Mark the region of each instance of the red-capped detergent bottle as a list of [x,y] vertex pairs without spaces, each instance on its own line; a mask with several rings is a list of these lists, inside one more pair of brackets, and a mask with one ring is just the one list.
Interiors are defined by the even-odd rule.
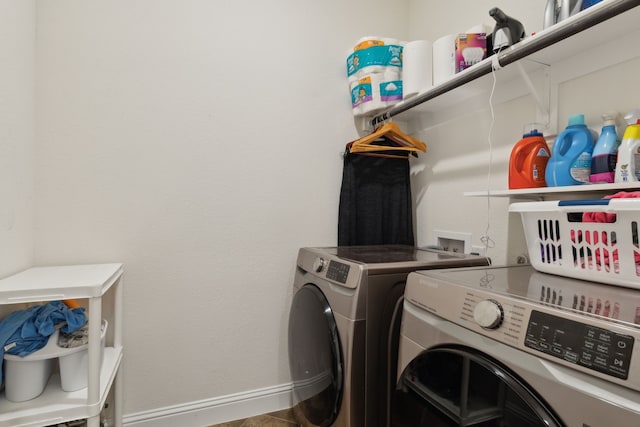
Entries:
[[550,150],[541,132],[538,131],[538,125],[534,123],[526,125],[522,139],[516,143],[512,150],[509,163],[509,189],[515,189],[545,187],[545,170],[550,157]]

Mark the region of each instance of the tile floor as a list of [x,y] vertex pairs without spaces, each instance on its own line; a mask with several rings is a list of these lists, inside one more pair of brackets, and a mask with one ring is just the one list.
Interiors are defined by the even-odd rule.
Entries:
[[288,409],[272,413],[257,416],[245,419],[214,425],[209,427],[298,427],[299,425],[296,421],[292,410]]

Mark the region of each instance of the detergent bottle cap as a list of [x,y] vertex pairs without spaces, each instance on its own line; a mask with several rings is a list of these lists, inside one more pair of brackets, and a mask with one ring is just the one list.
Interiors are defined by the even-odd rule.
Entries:
[[570,126],[575,125],[585,125],[584,114],[577,114],[569,117],[568,121],[568,125]]
[[609,112],[602,115],[602,118],[604,122],[603,126],[615,126],[616,124],[616,117],[617,113],[615,113]]
[[636,124],[637,122],[640,118],[640,109],[635,109],[633,110],[632,110],[624,116],[624,119],[628,125]]
[[527,123],[523,128],[523,138],[537,136],[542,136],[542,134],[538,129],[542,128],[540,123]]

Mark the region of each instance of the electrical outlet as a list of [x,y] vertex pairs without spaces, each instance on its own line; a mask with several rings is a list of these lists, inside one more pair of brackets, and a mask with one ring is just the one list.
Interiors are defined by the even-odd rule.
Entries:
[[469,254],[471,251],[471,233],[457,232],[438,230],[434,230],[433,234],[436,246],[442,248],[444,251]]

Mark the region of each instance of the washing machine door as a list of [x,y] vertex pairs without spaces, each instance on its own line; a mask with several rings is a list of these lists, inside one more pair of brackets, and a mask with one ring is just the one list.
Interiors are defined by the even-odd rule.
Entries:
[[397,427],[450,426],[541,427],[558,427],[564,425],[538,394],[521,379],[507,368],[490,357],[472,348],[457,345],[435,347],[424,351],[410,363],[402,374],[394,399],[392,413],[392,426]]
[[293,382],[294,406],[298,415],[304,417],[305,425],[309,424],[323,427],[331,425],[337,417],[342,398],[343,382],[343,359],[336,322],[332,311],[324,294],[313,284],[304,285],[294,296],[289,316],[289,350],[290,370]]

